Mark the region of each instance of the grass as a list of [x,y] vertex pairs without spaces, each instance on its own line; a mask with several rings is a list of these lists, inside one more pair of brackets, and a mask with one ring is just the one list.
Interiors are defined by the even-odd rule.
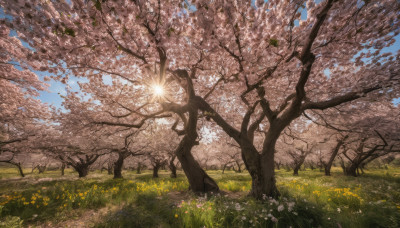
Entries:
[[[125,170],[123,180],[115,180],[104,172],[94,171],[87,178],[78,179],[76,173],[68,169],[64,177],[60,178],[60,171],[48,171],[43,174],[29,174],[24,178],[18,178],[17,170],[10,168],[0,168],[0,227],[49,226],[62,223],[67,224],[73,220],[78,220],[93,227],[288,227],[338,227],[338,223],[342,227],[400,227],[400,168],[366,170],[366,175],[357,178],[343,176],[340,169],[334,168],[330,177],[326,177],[318,170],[301,171],[299,176],[292,176],[291,172],[277,169],[277,183],[282,196],[277,200],[267,198],[263,201],[257,201],[246,196],[251,187],[251,181],[247,172],[241,173],[214,171],[208,171],[225,193],[216,195],[196,196],[187,191],[188,184],[183,174],[178,172],[178,178],[170,179],[168,171],[161,171],[159,179],[152,179],[150,170],[140,174]],[[106,211],[95,219],[85,214],[102,210]]]

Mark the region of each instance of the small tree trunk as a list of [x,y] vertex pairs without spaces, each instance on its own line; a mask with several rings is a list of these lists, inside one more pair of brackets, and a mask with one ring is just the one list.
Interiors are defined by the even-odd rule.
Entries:
[[300,166],[295,166],[294,168],[293,175],[297,176],[298,174],[298,172],[300,168]]
[[141,168],[141,163],[139,162],[136,170],[136,174],[141,174],[141,170],[142,166]]
[[39,174],[44,173],[47,167],[45,166],[47,165],[40,166],[42,165],[38,165],[37,167],[39,172]]
[[351,165],[347,167],[345,167],[345,175],[350,176],[352,176],[357,177],[357,173],[358,165],[354,163],[351,163]]
[[[333,162],[337,155],[341,146],[343,145],[344,141],[345,140],[349,137],[347,135],[342,139],[337,141],[337,143],[334,149],[333,150],[329,160],[328,163],[324,164],[325,171],[325,175],[328,176],[332,175],[331,174],[330,172]],[[344,163],[343,165],[342,169],[344,167]]]
[[170,174],[171,178],[177,178],[177,170],[175,164],[174,165],[173,163],[169,165],[170,170],[171,172],[171,176]]
[[327,176],[331,176],[331,171],[330,173],[331,167],[330,165],[329,167],[327,163],[325,166],[324,164],[324,169],[326,177]]
[[227,166],[227,164],[224,164],[222,171],[222,174],[224,174],[224,172]]
[[359,168],[361,172],[361,174],[364,174],[365,163],[361,163],[359,167]]
[[20,163],[19,162],[14,164],[17,166],[19,173],[21,177],[25,177],[25,173],[24,175],[23,170]]
[[124,157],[122,153],[118,153],[118,158],[115,162],[113,166],[114,166],[114,179],[120,178],[124,178],[122,176],[122,170],[124,159]]
[[158,172],[161,166],[157,164],[158,165],[153,166],[153,178],[158,178],[159,177]]
[[238,168],[237,172],[240,173],[242,172],[241,166],[239,162],[237,160],[236,163],[238,167]]
[[171,172],[171,178],[176,178],[177,176],[177,169],[174,163],[176,156],[172,156],[174,157],[170,160],[169,165],[168,165]]
[[88,175],[89,171],[89,166],[81,165],[77,165],[79,166],[74,167],[75,169],[78,173],[80,178],[85,177]]
[[61,176],[64,176],[65,172],[65,167],[66,167],[65,163],[62,163],[61,168]]
[[107,171],[108,175],[113,175],[113,169],[115,169],[115,166],[111,163],[113,162],[109,162],[107,165]]

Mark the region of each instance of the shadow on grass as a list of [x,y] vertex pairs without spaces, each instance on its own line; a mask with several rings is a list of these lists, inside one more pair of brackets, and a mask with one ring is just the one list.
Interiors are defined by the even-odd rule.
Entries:
[[163,227],[179,227],[179,220],[175,218],[174,213],[173,204],[168,202],[165,198],[158,197],[154,194],[140,194],[132,204],[127,205],[115,212],[108,215],[103,222],[96,225],[95,227]]
[[[295,213],[286,210],[281,212],[277,211],[277,205],[273,204],[268,201],[263,203],[247,197],[241,198],[232,198],[219,196],[210,198],[206,200],[194,197],[183,203],[179,201],[174,202],[169,197],[160,197],[153,194],[142,193],[138,195],[135,201],[118,210],[111,213],[101,222],[94,226],[99,228],[116,227],[280,227],[314,227],[332,225],[323,221],[323,211],[310,203],[300,202],[293,209]],[[275,222],[271,220],[272,214],[279,218],[279,222]],[[282,201],[282,205],[287,205],[287,201]],[[178,208],[176,202],[181,205]],[[237,209],[240,204],[241,209]]]

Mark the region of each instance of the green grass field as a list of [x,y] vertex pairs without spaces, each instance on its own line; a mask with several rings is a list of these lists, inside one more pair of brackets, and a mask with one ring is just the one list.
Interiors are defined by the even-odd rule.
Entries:
[[179,173],[178,178],[170,179],[168,171],[161,171],[159,179],[152,179],[150,170],[140,175],[130,171],[123,171],[124,180],[114,180],[105,172],[91,172],[87,178],[77,179],[77,173],[66,169],[66,175],[62,178],[59,171],[48,171],[43,174],[29,174],[24,178],[19,178],[16,170],[12,168],[0,168],[0,227],[163,227],[352,227],[400,227],[400,168],[389,168],[387,169],[366,170],[366,174],[357,178],[344,176],[339,168],[334,168],[331,177],[326,177],[318,170],[301,171],[295,178],[290,171],[277,170],[278,187],[282,195],[278,200],[266,198],[262,203],[246,196],[251,184],[248,172],[241,173],[214,171],[207,171],[218,183],[222,191],[219,195],[196,196],[187,191],[188,184],[183,174]]

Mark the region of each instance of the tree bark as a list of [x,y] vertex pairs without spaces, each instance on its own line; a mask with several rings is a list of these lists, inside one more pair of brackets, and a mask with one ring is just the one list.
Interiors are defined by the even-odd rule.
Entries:
[[354,163],[350,163],[352,164],[350,165],[344,169],[345,175],[350,176],[352,176],[357,177],[357,173],[358,165]]
[[158,178],[159,177],[158,172],[161,166],[160,165],[157,165],[153,166],[153,178]]
[[141,170],[142,166],[141,168],[141,163],[139,162],[136,170],[136,174],[141,174]]
[[274,164],[278,171],[279,169],[280,171],[281,163],[281,162],[275,162]]
[[198,162],[194,158],[191,152],[191,148],[192,149],[196,143],[197,133],[197,129],[198,109],[192,107],[189,111],[189,118],[188,123],[186,129],[186,133],[175,151],[175,153],[189,182],[190,188],[194,193],[219,192],[219,188],[215,181],[210,177],[207,174],[200,166]]
[[329,160],[328,163],[324,164],[325,174],[326,176],[330,176],[332,174],[330,173],[333,162],[337,155],[341,146],[343,145],[344,141],[345,140],[349,137],[346,135],[345,137],[337,141],[337,143],[334,149],[333,150]]
[[115,170],[114,164],[110,161],[109,163],[108,161],[107,167],[107,171],[108,175],[113,175],[113,168]]
[[173,155],[169,161],[168,165],[168,169],[169,168],[171,172],[170,177],[172,178],[176,178],[177,176],[177,169],[174,162],[176,158],[176,155]]
[[224,174],[225,170],[227,167],[229,163],[225,164],[224,164],[222,171],[222,174]]
[[114,179],[123,178],[122,173],[123,164],[124,160],[124,157],[122,153],[118,153],[118,158],[113,165],[114,169]]
[[21,177],[25,177],[25,173],[24,175],[23,170],[21,164],[22,163],[17,162],[19,163],[14,163],[17,167],[20,175]]
[[239,162],[237,161],[235,161],[238,167],[238,168],[237,172],[240,173],[242,172],[241,166]]
[[174,163],[175,158],[173,159],[169,162],[169,168],[171,172],[171,178],[177,178],[177,169]]
[[78,165],[73,168],[78,172],[79,176],[79,178],[86,177],[88,175],[89,171],[89,166],[83,165]]
[[62,163],[61,168],[61,176],[64,176],[65,172],[65,167],[66,167],[65,163]]
[[293,171],[293,175],[297,176],[298,174],[298,172],[301,166],[295,166]]
[[45,166],[47,165],[38,165],[37,168],[39,172],[39,174],[44,173],[47,167]]
[[270,147],[264,154],[260,155],[257,151],[255,147],[249,142],[242,141],[241,146],[242,151],[242,155],[246,168],[249,172],[251,176],[252,180],[252,188],[249,194],[257,199],[262,199],[266,196],[277,198],[280,194],[276,186],[275,172],[274,167],[274,147]]

